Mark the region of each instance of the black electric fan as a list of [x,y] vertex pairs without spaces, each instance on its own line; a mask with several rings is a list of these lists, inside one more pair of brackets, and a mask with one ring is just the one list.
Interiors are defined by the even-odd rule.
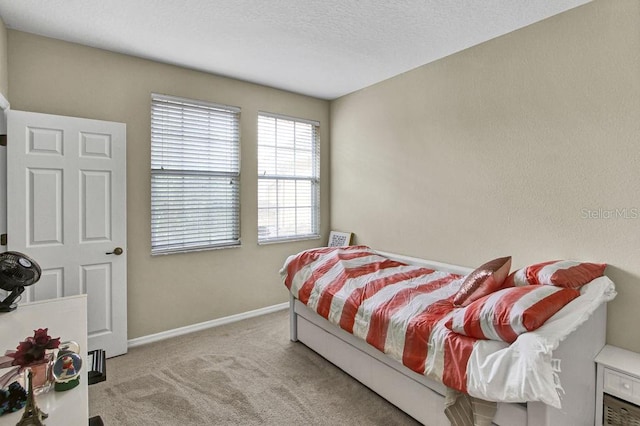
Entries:
[[0,254],[0,288],[9,292],[8,296],[0,302],[0,312],[9,312],[15,310],[17,306],[15,302],[18,297],[24,292],[25,287],[34,284],[40,279],[41,273],[41,268],[36,262],[24,254],[18,252],[8,251]]

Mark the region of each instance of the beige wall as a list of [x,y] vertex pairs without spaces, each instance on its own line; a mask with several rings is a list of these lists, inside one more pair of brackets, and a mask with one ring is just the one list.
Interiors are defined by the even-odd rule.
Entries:
[[[262,110],[320,121],[322,167],[321,172],[322,232],[325,237],[328,229],[328,123],[329,107],[328,102],[243,82],[10,30],[8,38],[8,51],[12,109],[23,110],[123,122],[127,124],[128,305],[129,339],[288,301],[287,291],[280,281],[278,271],[287,256],[303,249],[320,245],[320,240],[257,246],[257,170],[256,151],[257,111]],[[241,206],[242,248],[150,257],[150,92],[207,100],[241,107]]]
[[9,98],[8,93],[8,73],[7,50],[7,29],[1,17],[0,18],[0,93],[7,99]]
[[640,3],[636,0],[600,0],[446,58],[339,99],[331,103],[331,228],[356,232],[356,241],[379,249],[470,266],[477,265],[497,256],[513,255],[515,268],[538,261],[565,258],[608,262],[607,274],[617,283],[619,295],[609,306],[608,342],[640,352],[640,219],[583,219],[583,209],[640,209]]

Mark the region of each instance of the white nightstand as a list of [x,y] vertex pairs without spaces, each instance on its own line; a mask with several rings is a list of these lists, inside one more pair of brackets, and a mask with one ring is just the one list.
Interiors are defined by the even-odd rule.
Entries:
[[603,419],[603,397],[604,393],[611,395],[633,404],[640,405],[640,354],[612,346],[606,345],[596,357],[595,360],[597,364],[597,373],[596,418],[596,426],[602,425]]

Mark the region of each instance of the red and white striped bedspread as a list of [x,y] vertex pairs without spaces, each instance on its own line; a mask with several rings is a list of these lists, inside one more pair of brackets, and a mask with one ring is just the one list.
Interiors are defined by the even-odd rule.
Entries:
[[351,247],[311,249],[289,257],[281,271],[286,286],[295,297],[332,323],[362,339],[394,359],[416,372],[438,381],[449,387],[483,399],[508,402],[541,401],[559,408],[557,369],[551,365],[550,352],[576,325],[564,334],[551,333],[556,341],[542,341],[549,350],[541,351],[537,342],[533,356],[523,356],[519,350],[512,354],[507,343],[490,340],[480,340],[454,333],[444,326],[453,310],[452,298],[461,286],[464,277],[413,265],[409,265],[389,259],[364,246]]

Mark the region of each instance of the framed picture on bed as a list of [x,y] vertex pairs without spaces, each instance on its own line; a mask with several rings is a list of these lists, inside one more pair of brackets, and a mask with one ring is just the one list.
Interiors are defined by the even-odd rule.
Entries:
[[328,246],[331,247],[349,246],[351,244],[352,234],[353,233],[345,232],[331,231],[329,237]]

